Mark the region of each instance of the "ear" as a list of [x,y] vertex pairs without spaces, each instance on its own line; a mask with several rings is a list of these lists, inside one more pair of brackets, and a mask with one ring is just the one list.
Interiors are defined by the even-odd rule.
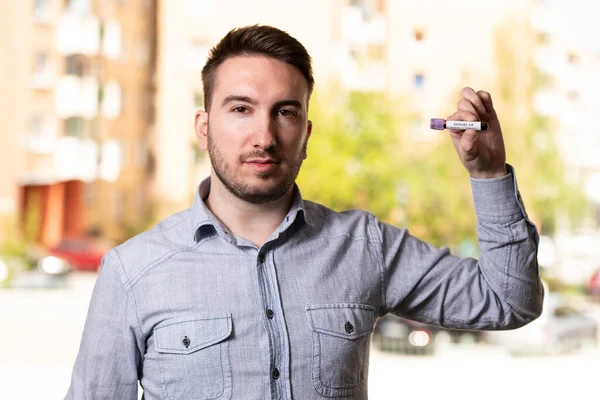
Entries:
[[208,129],[208,113],[202,110],[197,110],[195,117],[195,131],[199,146],[202,151],[207,151],[208,147],[208,141],[207,137]]
[[[308,142],[309,137],[310,138],[312,131],[312,121],[309,120],[307,126],[307,136],[306,141]],[[306,159],[308,155],[307,154],[307,146],[305,146],[304,152],[303,159]]]

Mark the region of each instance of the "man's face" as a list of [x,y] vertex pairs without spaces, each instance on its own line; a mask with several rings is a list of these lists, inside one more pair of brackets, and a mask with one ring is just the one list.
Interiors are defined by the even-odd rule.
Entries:
[[238,198],[256,204],[264,204],[278,199],[291,189],[306,155],[306,146],[312,127],[307,118],[308,94],[308,85],[303,75],[294,67],[281,61],[261,56],[239,56],[228,59],[219,66],[215,75],[215,82],[210,109],[207,113],[199,111],[196,117],[196,130],[201,148],[209,153],[214,174],[225,187]]

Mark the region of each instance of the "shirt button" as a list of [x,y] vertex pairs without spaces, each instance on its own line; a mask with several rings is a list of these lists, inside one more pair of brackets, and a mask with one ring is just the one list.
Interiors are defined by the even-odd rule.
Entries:
[[261,263],[263,263],[264,262],[266,258],[265,259],[265,254],[261,253],[259,253],[258,258]]
[[280,377],[280,373],[277,368],[275,368],[272,373],[272,378],[276,380]]
[[354,326],[349,322],[348,321],[345,325],[345,329],[349,334],[353,332],[354,330]]
[[267,317],[270,319],[271,319],[274,317],[274,313],[273,310],[269,309],[267,309],[266,312]]

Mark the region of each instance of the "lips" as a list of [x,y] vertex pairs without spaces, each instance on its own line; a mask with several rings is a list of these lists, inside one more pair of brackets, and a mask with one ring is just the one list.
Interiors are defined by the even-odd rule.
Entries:
[[273,159],[251,159],[244,162],[248,163],[267,164],[275,164],[279,163],[277,160]]
[[273,170],[277,168],[278,162],[272,159],[254,159],[246,161],[246,165],[250,166],[253,170],[259,173],[265,173]]

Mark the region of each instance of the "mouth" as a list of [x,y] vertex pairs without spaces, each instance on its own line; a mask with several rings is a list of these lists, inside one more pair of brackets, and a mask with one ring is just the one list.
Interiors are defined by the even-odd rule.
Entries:
[[255,171],[259,173],[264,173],[269,172],[275,169],[280,162],[279,160],[268,158],[252,158],[254,159],[249,159],[244,162],[249,166]]
[[281,162],[280,161],[275,159],[269,158],[252,158],[254,159],[249,159],[245,161],[246,163],[255,164],[278,164]]

